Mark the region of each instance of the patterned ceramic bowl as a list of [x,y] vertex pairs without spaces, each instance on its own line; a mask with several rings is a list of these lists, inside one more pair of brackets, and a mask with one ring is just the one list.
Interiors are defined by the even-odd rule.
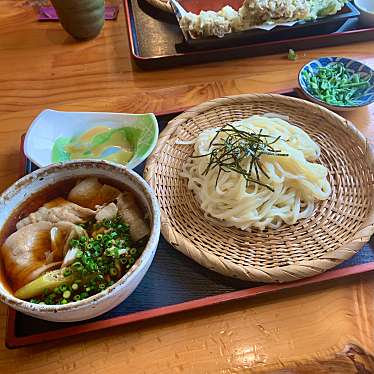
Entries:
[[82,178],[90,176],[95,176],[122,185],[134,192],[149,218],[151,231],[148,242],[142,254],[127,273],[113,285],[101,292],[80,301],[63,305],[48,305],[36,304],[16,298],[9,290],[6,284],[0,280],[0,301],[21,312],[34,317],[46,320],[60,322],[69,322],[90,319],[102,314],[118,305],[128,297],[135,289],[143,278],[152,262],[158,243],[160,232],[160,214],[159,205],[154,193],[145,180],[136,173],[121,165],[99,160],[82,160],[55,164],[37,170],[19,180],[0,195],[0,231],[2,231],[8,220],[26,199],[30,199],[38,193],[47,187],[71,178]]
[[[299,73],[298,79],[299,81],[299,85],[305,95],[312,101],[334,111],[347,111],[368,105],[374,102],[374,71],[368,66],[358,61],[342,57],[324,57],[319,59],[313,60],[303,66]],[[369,87],[364,89],[360,93],[360,97],[356,99],[354,105],[347,106],[331,105],[320,99],[313,93],[304,76],[304,72],[316,73],[320,67],[324,67],[336,63],[341,63],[351,73],[359,73],[362,79],[369,79]]]

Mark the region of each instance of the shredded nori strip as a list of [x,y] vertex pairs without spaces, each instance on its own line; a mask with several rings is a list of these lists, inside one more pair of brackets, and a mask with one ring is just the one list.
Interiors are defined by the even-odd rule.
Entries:
[[[269,180],[269,177],[261,164],[260,158],[262,155],[281,156],[288,156],[288,154],[282,153],[280,149],[276,149],[272,146],[282,138],[280,137],[275,138],[269,135],[262,134],[262,128],[258,133],[248,132],[235,127],[230,124],[228,124],[217,130],[214,137],[209,144],[209,148],[214,147],[209,153],[197,156],[192,156],[193,158],[210,157],[208,165],[202,175],[207,175],[209,171],[218,168],[218,172],[215,185],[217,185],[219,178],[222,172],[226,173],[231,171],[241,174],[246,181],[248,187],[249,183],[256,183],[272,191],[272,187],[260,181],[260,172]],[[242,167],[243,160],[251,156],[250,166],[248,171]],[[225,134],[226,136],[222,141],[217,143],[217,139],[220,134]]]

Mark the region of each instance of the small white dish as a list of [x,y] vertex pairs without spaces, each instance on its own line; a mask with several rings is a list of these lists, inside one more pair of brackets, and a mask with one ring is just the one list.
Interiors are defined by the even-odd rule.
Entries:
[[356,7],[358,8],[361,14],[360,15],[360,20],[363,25],[370,27],[370,26],[374,26],[374,0],[355,0],[354,2]]
[[112,128],[132,127],[141,130],[134,146],[134,156],[125,166],[130,169],[133,169],[146,159],[152,151],[156,144],[158,137],[158,125],[157,120],[154,114],[133,114],[117,113],[95,112],[71,112],[57,111],[48,109],[41,112],[34,120],[28,130],[25,138],[24,147],[24,152],[27,158],[40,167],[44,167],[53,163],[52,156],[52,150],[55,143],[58,138],[71,138],[79,135],[97,126],[104,126]]

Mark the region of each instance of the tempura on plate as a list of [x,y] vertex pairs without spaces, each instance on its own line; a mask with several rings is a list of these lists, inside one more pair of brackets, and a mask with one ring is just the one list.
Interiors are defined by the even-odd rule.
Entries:
[[183,30],[188,32],[195,37],[213,36],[222,37],[228,33],[247,30],[253,27],[265,24],[276,24],[295,21],[308,20],[312,20],[317,18],[335,14],[342,9],[349,0],[244,0],[243,4],[237,11],[228,5],[223,8],[218,12],[212,11],[201,11],[199,15],[189,12],[182,16],[180,20],[180,25]]

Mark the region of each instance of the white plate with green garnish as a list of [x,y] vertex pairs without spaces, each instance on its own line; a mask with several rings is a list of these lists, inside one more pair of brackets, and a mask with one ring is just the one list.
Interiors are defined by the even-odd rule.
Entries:
[[155,146],[158,138],[158,123],[154,114],[136,114],[93,112],[66,112],[47,109],[41,112],[31,125],[25,137],[24,150],[25,155],[35,164],[40,167],[59,162],[78,159],[101,159],[119,163],[133,169],[147,158]]

